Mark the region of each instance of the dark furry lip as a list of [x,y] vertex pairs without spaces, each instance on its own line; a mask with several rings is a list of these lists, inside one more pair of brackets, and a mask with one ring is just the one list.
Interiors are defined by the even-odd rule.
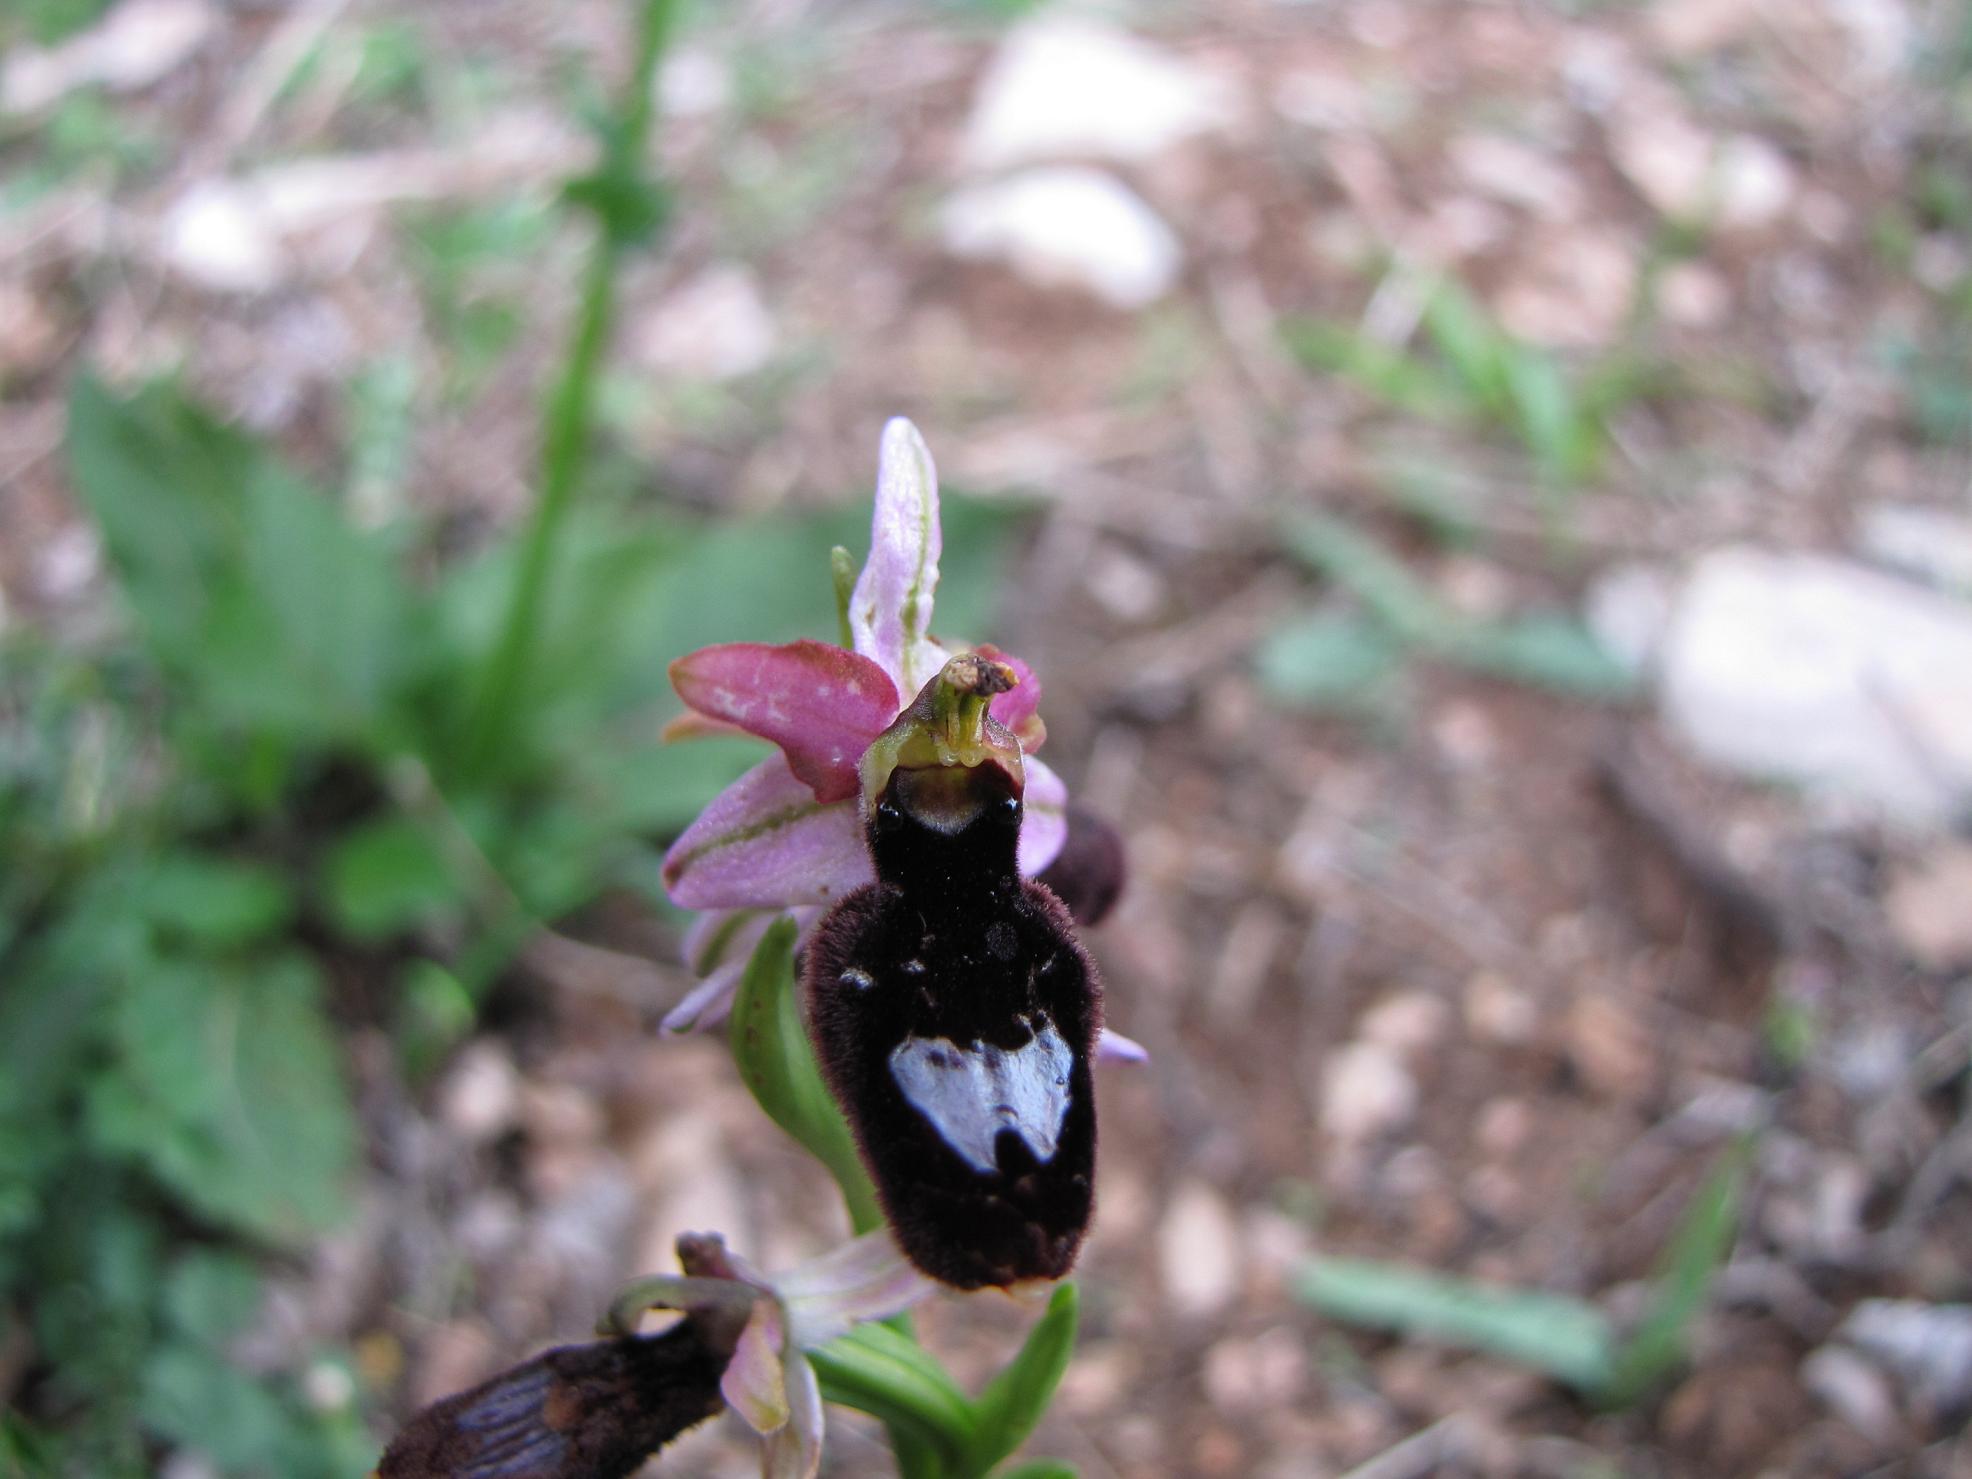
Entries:
[[[1061,1278],[1073,1266],[1093,1209],[1095,1130],[1091,1057],[1101,1026],[1099,982],[1063,904],[1042,884],[1021,880],[1015,859],[1023,809],[1019,749],[982,711],[992,689],[939,693],[940,675],[865,758],[867,843],[877,879],[843,899],[818,926],[807,950],[803,980],[810,1032],[821,1068],[846,1115],[901,1249],[925,1274],[965,1289]],[[972,701],[967,725],[952,722],[962,700]]]

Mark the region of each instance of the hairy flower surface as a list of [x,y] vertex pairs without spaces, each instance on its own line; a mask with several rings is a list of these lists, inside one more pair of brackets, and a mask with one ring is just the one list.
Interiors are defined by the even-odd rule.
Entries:
[[[674,903],[706,913],[687,940],[687,961],[702,982],[665,1019],[667,1031],[709,1026],[725,1016],[746,961],[772,918],[791,909],[805,932],[826,906],[874,878],[859,810],[859,760],[952,654],[930,634],[942,542],[935,466],[916,427],[899,417],[887,423],[881,444],[870,554],[851,592],[847,614],[853,649],[807,639],[786,644],[732,643],[699,649],[671,665],[672,682],[691,710],[689,728],[736,728],[774,743],[781,752],[755,766],[712,801],[667,853],[662,874]],[[1017,851],[1021,874],[1032,877],[1053,863],[1065,840],[1067,789],[1057,774],[1032,755],[1046,737],[1038,714],[1041,686],[1025,662],[983,647],[979,651],[1012,670],[1019,682],[993,699],[989,713],[1020,741],[1026,777],[1025,814]]]

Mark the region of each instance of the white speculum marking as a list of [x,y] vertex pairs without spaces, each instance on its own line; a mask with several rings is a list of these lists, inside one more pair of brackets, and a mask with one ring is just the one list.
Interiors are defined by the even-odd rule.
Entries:
[[1070,1099],[1069,1078],[1073,1060],[1071,1051],[1052,1023],[1043,1018],[1041,1030],[1020,1048],[1009,1051],[978,1041],[964,1048],[948,1039],[908,1037],[889,1054],[890,1073],[909,1101],[967,1163],[983,1173],[996,1173],[995,1141],[1002,1130],[1014,1130],[1039,1162],[1046,1163],[1055,1155]]

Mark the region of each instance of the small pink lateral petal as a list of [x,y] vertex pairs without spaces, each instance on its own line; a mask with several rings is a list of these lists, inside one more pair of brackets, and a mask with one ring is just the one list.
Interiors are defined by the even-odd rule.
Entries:
[[895,687],[880,664],[848,650],[818,641],[802,640],[787,644],[735,643],[706,647],[673,662],[669,676],[681,697],[699,714],[732,724],[781,747],[793,772],[824,802],[840,800],[858,793],[857,762],[873,738],[892,722],[900,708]]
[[1022,822],[1017,851],[1018,866],[1022,876],[1031,877],[1045,870],[1060,852],[1067,836],[1067,787],[1059,776],[1037,758],[1025,757],[1023,765],[1025,780]]
[[874,877],[854,800],[823,803],[792,773],[785,758],[776,754],[746,773],[714,799],[667,852],[662,876],[673,903],[688,909],[763,908],[828,904]]
[[1104,1026],[1100,1032],[1094,1054],[1097,1063],[1117,1063],[1144,1064],[1150,1062],[1150,1053],[1139,1043]]
[[1045,740],[1046,730],[1037,712],[1041,697],[1040,681],[1024,661],[989,644],[982,644],[975,650],[982,656],[1004,663],[1013,669],[1019,680],[1015,687],[994,697],[989,706],[989,715],[1019,738],[1024,753],[1030,754],[1039,749]]

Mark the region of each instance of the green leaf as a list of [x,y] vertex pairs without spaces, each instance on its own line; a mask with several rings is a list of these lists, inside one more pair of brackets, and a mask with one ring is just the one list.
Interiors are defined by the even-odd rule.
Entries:
[[1296,1284],[1298,1295],[1327,1315],[1352,1324],[1479,1349],[1536,1367],[1592,1396],[1606,1388],[1614,1367],[1614,1336],[1608,1320],[1596,1306],[1576,1298],[1491,1286],[1381,1261],[1324,1257],[1305,1266]]
[[976,1472],[986,1472],[1016,1450],[1044,1414],[1074,1351],[1079,1308],[1075,1286],[1066,1282],[1056,1289],[1047,1308],[1012,1361],[994,1378],[974,1404],[978,1431],[968,1454]]
[[368,740],[385,719],[385,702],[404,674],[406,655],[416,650],[410,602],[384,549],[348,525],[331,504],[289,474],[260,443],[219,423],[167,384],[155,384],[122,401],[85,374],[70,397],[68,444],[74,482],[100,527],[120,588],[156,657],[172,674],[188,678],[218,721],[316,740]]
[[1397,636],[1407,642],[1426,640],[1449,625],[1450,616],[1436,596],[1379,543],[1342,520],[1324,515],[1304,513],[1287,517],[1281,531],[1288,550],[1320,574],[1355,595],[1371,613],[1393,629]]
[[87,1100],[89,1133],[102,1150],[129,1158],[203,1215],[256,1236],[292,1245],[341,1221],[356,1136],[334,1042],[320,1013],[314,970],[303,958],[290,955],[249,967],[163,960],[125,985],[111,1023],[120,1068],[90,1083]]
[[1079,1479],[1078,1472],[1072,1465],[1058,1459],[1039,1459],[1029,1461],[1001,1472],[997,1479]]
[[1742,1184],[1751,1153],[1751,1142],[1743,1142],[1726,1153],[1691,1202],[1662,1260],[1650,1304],[1641,1322],[1615,1352],[1612,1372],[1600,1396],[1610,1406],[1625,1406],[1658,1384],[1686,1360],[1690,1325],[1703,1308],[1714,1275],[1730,1255],[1738,1227]]
[[1516,344],[1504,360],[1516,430],[1544,476],[1551,485],[1566,486],[1577,482],[1591,470],[1599,437],[1595,422],[1579,408],[1571,384],[1554,355]]
[[163,1290],[163,1313],[179,1334],[196,1343],[215,1347],[242,1329],[255,1315],[262,1295],[260,1273],[251,1261],[237,1254],[197,1249],[182,1254],[172,1266]]
[[1636,684],[1633,675],[1606,652],[1585,627],[1573,618],[1557,615],[1532,615],[1484,625],[1433,646],[1434,654],[1465,667],[1572,696],[1595,699],[1616,699],[1632,693]]
[[1440,370],[1402,349],[1373,338],[1349,326],[1304,318],[1284,325],[1281,332],[1289,349],[1308,369],[1342,375],[1372,395],[1406,412],[1432,416],[1446,415],[1457,405],[1457,394]]
[[1422,320],[1425,333],[1468,393],[1485,412],[1499,419],[1511,414],[1513,401],[1506,341],[1463,286],[1448,278],[1440,281],[1427,298]]
[[389,815],[361,825],[339,841],[323,859],[322,876],[326,903],[339,928],[359,941],[383,939],[409,929],[441,913],[461,908],[467,889],[426,827],[402,815]]
[[785,916],[770,926],[751,958],[736,994],[728,1031],[733,1054],[744,1082],[770,1118],[827,1166],[842,1191],[854,1229],[859,1233],[881,1226],[883,1219],[872,1187],[858,1157],[850,1129],[822,1079],[807,1038],[797,999],[792,967],[796,925]]
[[155,861],[142,878],[141,905],[150,923],[163,936],[218,950],[237,948],[261,939],[289,920],[293,899],[279,873],[262,866],[190,851],[173,851]]
[[864,1411],[930,1447],[942,1465],[961,1477],[980,1471],[967,1467],[966,1458],[977,1438],[976,1418],[970,1403],[938,1361],[914,1341],[882,1324],[865,1324],[809,1354],[825,1400]]
[[1361,709],[1372,706],[1402,670],[1406,647],[1384,624],[1352,615],[1317,613],[1292,620],[1273,630],[1255,656],[1261,684],[1276,700],[1313,709]]
[[173,1442],[209,1457],[225,1471],[279,1472],[276,1462],[289,1437],[292,1419],[283,1403],[268,1389],[208,1351],[178,1342],[153,1353],[145,1365],[139,1411],[146,1425]]

